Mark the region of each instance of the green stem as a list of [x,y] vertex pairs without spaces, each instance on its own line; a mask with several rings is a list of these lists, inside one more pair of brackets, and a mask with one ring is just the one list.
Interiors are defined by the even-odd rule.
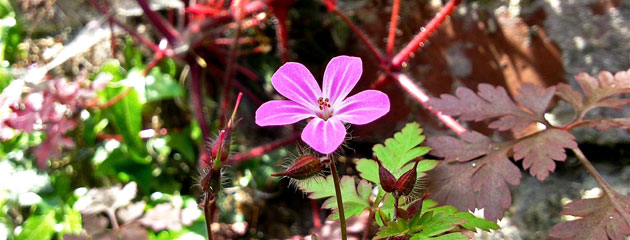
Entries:
[[341,191],[339,182],[339,178],[335,164],[334,158],[330,156],[329,155],[330,162],[330,166],[334,182],[336,196],[338,208],[340,225],[342,237],[342,240],[347,240],[347,234],[345,216]]

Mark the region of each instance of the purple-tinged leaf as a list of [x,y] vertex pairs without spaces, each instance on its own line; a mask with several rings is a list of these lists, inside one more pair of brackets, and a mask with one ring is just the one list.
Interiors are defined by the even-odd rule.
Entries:
[[630,70],[618,72],[613,75],[611,72],[601,71],[597,78],[591,76],[585,73],[580,73],[574,77],[584,92],[585,99],[583,101],[581,97],[577,97],[576,91],[572,91],[566,84],[560,84],[559,88],[561,92],[559,96],[576,107],[577,111],[582,115],[591,110],[599,107],[616,108],[625,105],[630,104],[630,99],[624,98],[616,98],[617,95],[625,93],[630,93]]
[[529,83],[524,83],[518,90],[519,94],[514,96],[514,98],[518,104],[532,111],[535,115],[539,117],[543,117],[546,109],[555,93],[556,89],[555,87],[550,87],[544,90],[540,85],[536,85]]
[[558,223],[551,228],[550,237],[562,239],[603,239],[622,240],[626,237],[630,236],[630,222],[627,222],[615,206],[612,201],[614,201],[623,209],[625,216],[630,216],[630,197],[624,196],[615,192],[612,200],[607,195],[597,198],[576,200],[566,205],[560,214],[576,216],[580,219]]
[[506,130],[510,129],[515,132],[521,131],[532,123],[544,121],[542,114],[549,104],[549,100],[555,91],[554,87],[543,91],[542,88],[527,84],[523,85],[522,93],[531,94],[535,96],[522,96],[519,101],[523,107],[527,107],[531,113],[523,110],[511,99],[505,89],[501,86],[495,87],[483,83],[478,85],[478,94],[467,88],[461,87],[456,90],[456,95],[443,94],[438,98],[434,98],[429,101],[429,105],[435,110],[440,111],[448,115],[459,116],[459,120],[466,121],[480,121],[488,119],[501,118],[492,122],[488,127],[501,130]]
[[[503,213],[511,204],[511,197],[507,183],[514,185],[520,185],[521,171],[508,159],[507,154],[513,143],[493,143],[487,137],[475,132],[462,134],[463,141],[450,137],[441,137],[428,140],[429,146],[435,149],[432,154],[443,157],[447,157],[447,161],[441,164],[429,173],[430,179],[429,187],[432,198],[443,204],[453,205],[462,211],[485,208],[485,219],[493,221],[503,217]],[[471,160],[479,157],[479,159]]]
[[615,128],[626,129],[630,129],[630,118],[622,118],[606,119],[596,118],[598,119],[593,119],[589,120],[589,126],[599,130],[606,130],[612,127]]
[[465,162],[482,156],[489,152],[489,149],[492,143],[490,139],[480,133],[473,131],[468,131],[460,135],[460,139],[449,136],[432,137],[427,140],[427,146],[433,148],[431,154],[442,157],[445,157],[445,161],[450,162]]
[[577,147],[574,136],[565,130],[555,129],[552,128],[542,131],[519,140],[513,147],[515,160],[523,160],[523,167],[530,170],[531,175],[536,177],[541,181],[545,179],[555,168],[554,160],[559,161],[564,161],[566,157],[564,148],[573,148]]
[[583,97],[581,93],[577,91],[572,88],[567,84],[563,83],[559,83],[561,84],[556,85],[557,90],[556,95],[557,95],[561,98],[569,103],[576,109],[582,109],[583,107]]

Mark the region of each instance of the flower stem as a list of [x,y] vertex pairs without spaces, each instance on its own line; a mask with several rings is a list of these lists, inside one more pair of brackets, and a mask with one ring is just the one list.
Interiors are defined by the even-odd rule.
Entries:
[[212,240],[213,236],[211,227],[212,223],[212,218],[211,203],[210,198],[206,192],[206,196],[204,198],[204,203],[203,207],[204,213],[207,236],[208,240]]
[[589,173],[596,181],[602,188],[604,192],[609,199],[613,206],[630,226],[630,216],[625,210],[617,201],[615,194],[615,192],[612,188],[603,178],[597,171],[590,161],[586,157],[580,149],[578,147],[571,149],[579,160]]
[[335,164],[334,158],[333,157],[329,155],[330,165],[331,171],[332,173],[335,190],[339,216],[340,226],[341,230],[342,240],[347,240],[347,234],[345,216],[341,191],[340,188],[339,178]]
[[392,67],[399,69],[402,65],[402,63],[408,59],[412,53],[415,53],[423,44],[428,38],[441,24],[452,12],[455,7],[462,1],[460,0],[450,0],[444,7],[441,11],[437,13],[435,17],[407,44],[404,49],[399,52],[392,60]]

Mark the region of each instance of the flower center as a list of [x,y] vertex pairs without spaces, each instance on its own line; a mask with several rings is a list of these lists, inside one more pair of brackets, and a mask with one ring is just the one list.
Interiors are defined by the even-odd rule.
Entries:
[[319,109],[321,110],[321,113],[317,114],[324,120],[325,120],[329,119],[332,115],[332,111],[330,109],[331,106],[328,98],[324,98],[320,97],[318,100]]

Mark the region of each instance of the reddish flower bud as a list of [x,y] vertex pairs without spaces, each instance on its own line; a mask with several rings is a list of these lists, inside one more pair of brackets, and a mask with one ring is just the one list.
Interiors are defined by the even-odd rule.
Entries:
[[398,193],[404,196],[405,196],[409,195],[412,191],[415,185],[417,176],[417,170],[416,170],[419,160],[417,160],[412,168],[401,176],[397,181],[396,186]]
[[397,183],[396,185],[396,180],[392,173],[388,171],[385,167],[383,167],[381,162],[375,157],[374,157],[379,167],[379,178],[381,186],[385,191],[389,193],[393,193],[396,189]]
[[[227,159],[229,155],[229,148],[225,142],[221,148],[221,153],[220,158],[221,162],[225,162]],[[210,154],[211,152],[212,159],[216,159],[217,155],[218,155],[220,142],[219,141],[215,141],[215,142],[211,147]]]
[[424,199],[420,199],[411,204],[407,209],[408,214],[409,218],[415,216],[419,209],[421,211],[422,206],[423,202]]
[[323,0],[323,2],[325,6],[329,12],[333,12],[336,8],[337,0]]
[[310,155],[305,155],[297,159],[294,163],[289,166],[285,172],[270,175],[274,177],[285,176],[291,178],[301,180],[306,179],[315,175],[319,174],[322,170],[322,165],[320,159],[314,156]]
[[409,214],[407,213],[409,212],[401,208],[397,208],[399,209],[396,209],[396,213],[399,218],[408,219]]
[[[211,156],[213,160],[216,160],[218,155],[220,158],[220,163],[224,163],[227,159],[228,158],[230,153],[231,129],[230,127],[225,128],[227,129],[221,130],[220,129],[219,136],[214,142],[211,147],[210,152]],[[220,168],[220,165],[216,166],[211,166],[214,168]],[[219,148],[221,149],[220,153],[220,157],[219,154]]]
[[206,173],[201,180],[200,184],[202,188],[203,191],[213,197],[218,193],[221,188],[221,172],[222,171],[209,168]]

